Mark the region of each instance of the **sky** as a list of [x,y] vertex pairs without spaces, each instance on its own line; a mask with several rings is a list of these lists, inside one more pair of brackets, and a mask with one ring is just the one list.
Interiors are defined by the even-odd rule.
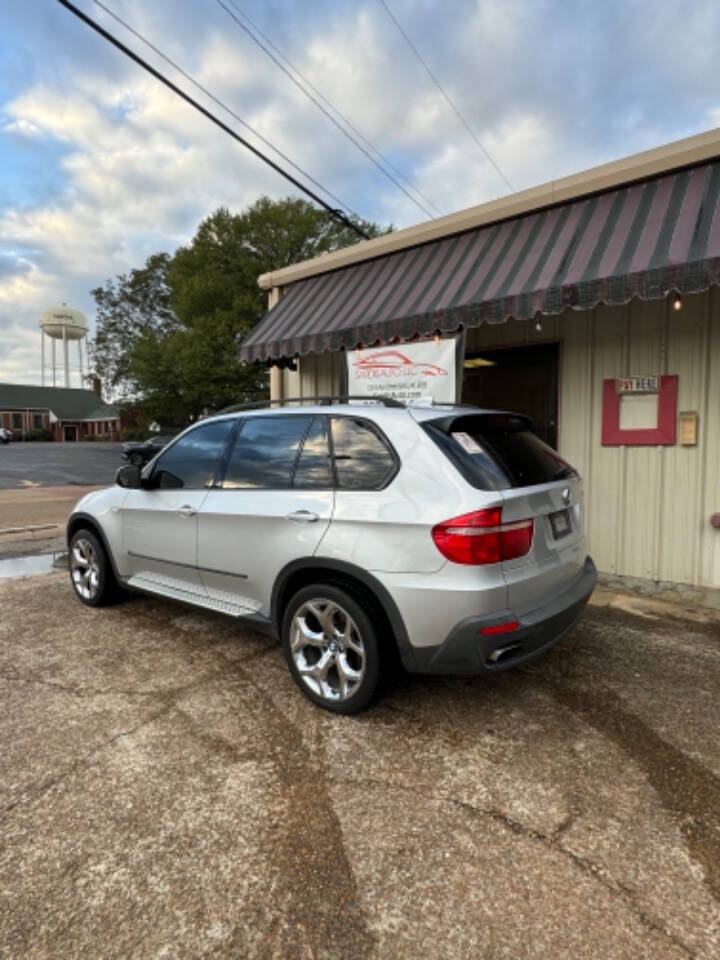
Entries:
[[[190,240],[200,220],[221,205],[238,212],[263,193],[278,199],[294,192],[294,188],[102,39],[54,0],[3,0],[3,30],[0,34],[0,382],[40,383],[40,317],[44,309],[64,302],[85,312],[92,328],[95,308],[90,290],[144,262],[155,251],[173,251]],[[714,0],[603,0],[385,0],[476,135],[516,191],[720,125],[720,5]],[[251,18],[289,60],[444,214],[507,194],[508,187],[440,94],[378,0],[222,0]],[[367,160],[249,38],[216,0],[102,0],[117,14],[363,218],[404,228],[429,217]],[[270,155],[270,151],[109,16],[94,0],[76,0],[76,4]]]

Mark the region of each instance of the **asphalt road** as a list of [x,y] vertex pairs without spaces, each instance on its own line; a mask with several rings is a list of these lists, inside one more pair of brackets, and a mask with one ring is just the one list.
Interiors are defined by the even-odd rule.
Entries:
[[0,957],[311,958],[318,960],[454,960],[718,958],[720,949],[720,619],[656,602],[601,592],[572,636],[536,665],[489,679],[404,678],[384,701],[359,718],[334,717],[315,708],[296,691],[276,644],[217,615],[140,597],[103,611],[84,608],[74,599],[64,573],[0,586]]
[[124,463],[120,457],[121,443],[30,443],[14,442],[6,445],[0,445],[0,489],[9,489],[40,485],[106,485],[112,483],[118,467]]

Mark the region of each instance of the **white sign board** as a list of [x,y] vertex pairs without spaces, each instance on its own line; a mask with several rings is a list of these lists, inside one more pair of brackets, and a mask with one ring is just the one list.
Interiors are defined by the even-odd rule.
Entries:
[[352,351],[347,351],[348,395],[373,397],[379,395],[391,396],[406,403],[423,398],[431,398],[436,402],[454,403],[456,398],[456,339],[443,339],[438,342],[432,340]]
[[657,394],[659,390],[659,376],[630,376],[632,377],[616,378],[616,389],[619,394]]

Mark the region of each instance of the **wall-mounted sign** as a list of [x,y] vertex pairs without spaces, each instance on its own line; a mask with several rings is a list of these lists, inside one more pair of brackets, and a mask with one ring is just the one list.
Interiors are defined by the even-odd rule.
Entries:
[[657,376],[631,376],[633,377],[616,378],[616,389],[619,394],[636,394],[659,393],[659,382],[660,378]]
[[[678,380],[677,375],[664,375],[659,377],[608,378],[603,381],[602,409],[602,446],[631,446],[676,445],[676,419]],[[657,398],[651,396],[653,392],[646,387],[640,390],[619,390],[619,383],[628,383],[632,389],[633,381],[649,381],[656,380]],[[643,402],[643,397],[631,394],[647,394],[647,403]],[[623,401],[630,406],[623,414]],[[645,422],[650,413],[652,422]],[[655,403],[649,402],[656,399]]]
[[408,402],[422,398],[431,398],[438,402],[456,402],[456,339],[443,339],[438,342],[434,340],[395,345],[347,352],[348,394],[369,397],[384,395]]
[[679,441],[682,446],[693,446],[697,445],[697,432],[698,414],[694,411],[685,411],[679,413]]

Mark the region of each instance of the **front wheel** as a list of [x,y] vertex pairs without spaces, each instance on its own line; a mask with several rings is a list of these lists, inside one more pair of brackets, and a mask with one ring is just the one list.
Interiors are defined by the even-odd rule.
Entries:
[[77,596],[86,605],[97,607],[112,603],[117,599],[120,592],[108,557],[103,545],[95,534],[87,529],[80,529],[72,537],[69,553],[69,564],[71,580]]
[[144,462],[144,458],[141,454],[137,453],[131,454],[129,459],[131,464],[137,467],[142,468]]
[[366,613],[354,597],[339,587],[317,584],[302,588],[290,601],[283,617],[282,630],[283,647],[291,674],[303,693],[314,703],[332,712],[343,714],[357,713],[368,705],[377,691],[380,671],[380,657],[376,632]]

